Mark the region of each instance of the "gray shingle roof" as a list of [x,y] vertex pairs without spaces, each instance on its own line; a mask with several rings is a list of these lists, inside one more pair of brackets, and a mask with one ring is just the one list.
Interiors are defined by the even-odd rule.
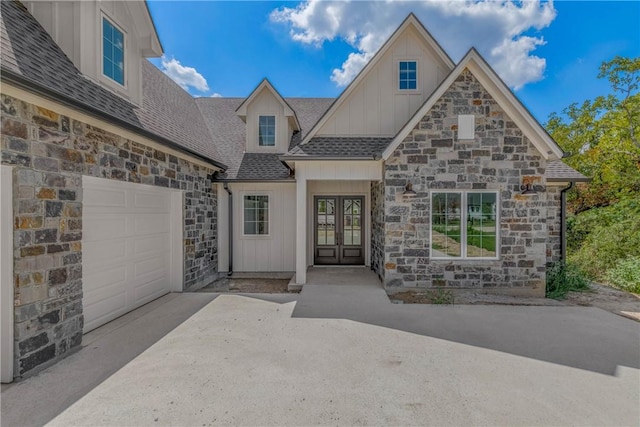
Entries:
[[87,112],[107,118],[151,138],[197,155],[219,165],[223,161],[211,141],[211,137],[192,97],[148,61],[142,59],[143,87],[143,101],[142,108],[133,104],[83,76],[67,56],[23,5],[13,0],[2,0],[1,5],[0,32],[1,64],[2,78],[22,83],[30,89],[37,88],[45,95],[62,102],[68,102],[80,108],[86,108]]
[[378,158],[393,138],[389,137],[313,137],[308,143],[296,146],[287,153],[286,157],[322,157],[335,158],[339,157],[364,158]]
[[[236,110],[244,100],[244,98],[196,98],[196,103],[208,127],[218,151],[228,167],[225,174],[218,174],[218,179],[225,180],[241,179],[245,180],[278,179],[289,179],[288,168],[278,159],[279,155],[273,154],[245,153],[246,139],[246,123],[236,114]],[[293,135],[291,146],[295,145],[293,141],[299,141],[299,136],[307,133],[333,101],[333,99],[325,98],[285,98],[285,100],[295,111],[301,126],[303,130]],[[264,165],[257,164],[264,161]]]
[[560,160],[556,160],[548,162],[546,170],[546,176],[548,181],[553,182],[567,182],[571,181],[576,182],[587,182],[591,180],[569,166]]

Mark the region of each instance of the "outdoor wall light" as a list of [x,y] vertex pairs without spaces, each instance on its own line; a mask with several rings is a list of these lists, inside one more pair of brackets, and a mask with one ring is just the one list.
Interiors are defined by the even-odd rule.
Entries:
[[521,193],[523,195],[530,195],[537,194],[537,193],[533,188],[531,184],[531,183],[528,182],[522,185],[521,185],[520,189],[522,190]]
[[402,192],[403,196],[412,197],[414,197],[418,194],[412,189],[412,185],[411,183],[407,183],[405,187],[405,191],[403,193]]

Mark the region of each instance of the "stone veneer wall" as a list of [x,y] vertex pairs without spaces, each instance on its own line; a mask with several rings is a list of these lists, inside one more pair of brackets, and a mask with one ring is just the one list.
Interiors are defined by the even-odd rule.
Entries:
[[[544,295],[545,267],[547,259],[547,198],[545,175],[546,161],[469,71],[465,70],[395,151],[385,164],[385,286],[390,291],[404,287],[414,288],[497,289],[501,292]],[[430,190],[474,190],[498,190],[500,214],[499,237],[500,258],[496,260],[431,260],[430,255]],[[457,118],[458,114],[474,114],[476,119],[475,141],[461,141],[457,139]],[[525,177],[535,184],[536,195],[520,195],[520,187]],[[411,182],[418,197],[408,198],[402,196],[406,182]]]
[[31,374],[59,359],[81,344],[83,323],[82,288],[82,175],[92,176],[183,190],[185,194],[184,219],[184,290],[203,287],[217,276],[216,203],[216,192],[208,176],[214,171],[162,151],[138,143],[43,108],[2,94],[1,103],[2,125],[2,163],[15,166],[13,181],[14,187],[15,365],[15,376],[20,377]]
[[548,235],[546,255],[547,257],[547,264],[549,265],[560,260],[561,256],[561,200],[561,191],[566,186],[548,186],[547,189],[548,200],[547,207],[547,223]]
[[383,182],[371,182],[371,228],[372,232],[371,245],[371,269],[382,279],[384,276],[384,251],[385,237],[384,214],[384,186]]

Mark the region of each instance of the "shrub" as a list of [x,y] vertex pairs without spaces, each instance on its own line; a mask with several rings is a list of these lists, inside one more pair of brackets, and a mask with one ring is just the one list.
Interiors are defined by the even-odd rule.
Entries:
[[640,255],[619,260],[618,261],[614,268],[607,271],[606,280],[612,285],[623,290],[640,294]]
[[583,272],[575,265],[571,264],[567,264],[561,261],[554,263],[551,267],[547,269],[546,278],[546,298],[561,299],[565,298],[566,294],[571,291],[584,291],[589,290],[589,281]]

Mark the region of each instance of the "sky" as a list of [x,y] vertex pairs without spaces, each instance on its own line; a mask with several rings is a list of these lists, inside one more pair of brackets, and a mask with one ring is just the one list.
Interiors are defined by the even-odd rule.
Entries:
[[522,1],[512,2],[447,0],[405,1],[339,1],[310,0],[302,2],[286,1],[166,1],[149,0],[148,4],[164,50],[164,57],[152,59],[153,63],[194,96],[247,97],[265,76],[284,97],[337,97],[409,13],[413,12],[454,61],[458,62],[472,46],[479,51],[539,121],[544,124],[552,112],[560,113],[568,105],[611,93],[608,81],[597,78],[600,64],[617,56],[640,57],[640,1]]

